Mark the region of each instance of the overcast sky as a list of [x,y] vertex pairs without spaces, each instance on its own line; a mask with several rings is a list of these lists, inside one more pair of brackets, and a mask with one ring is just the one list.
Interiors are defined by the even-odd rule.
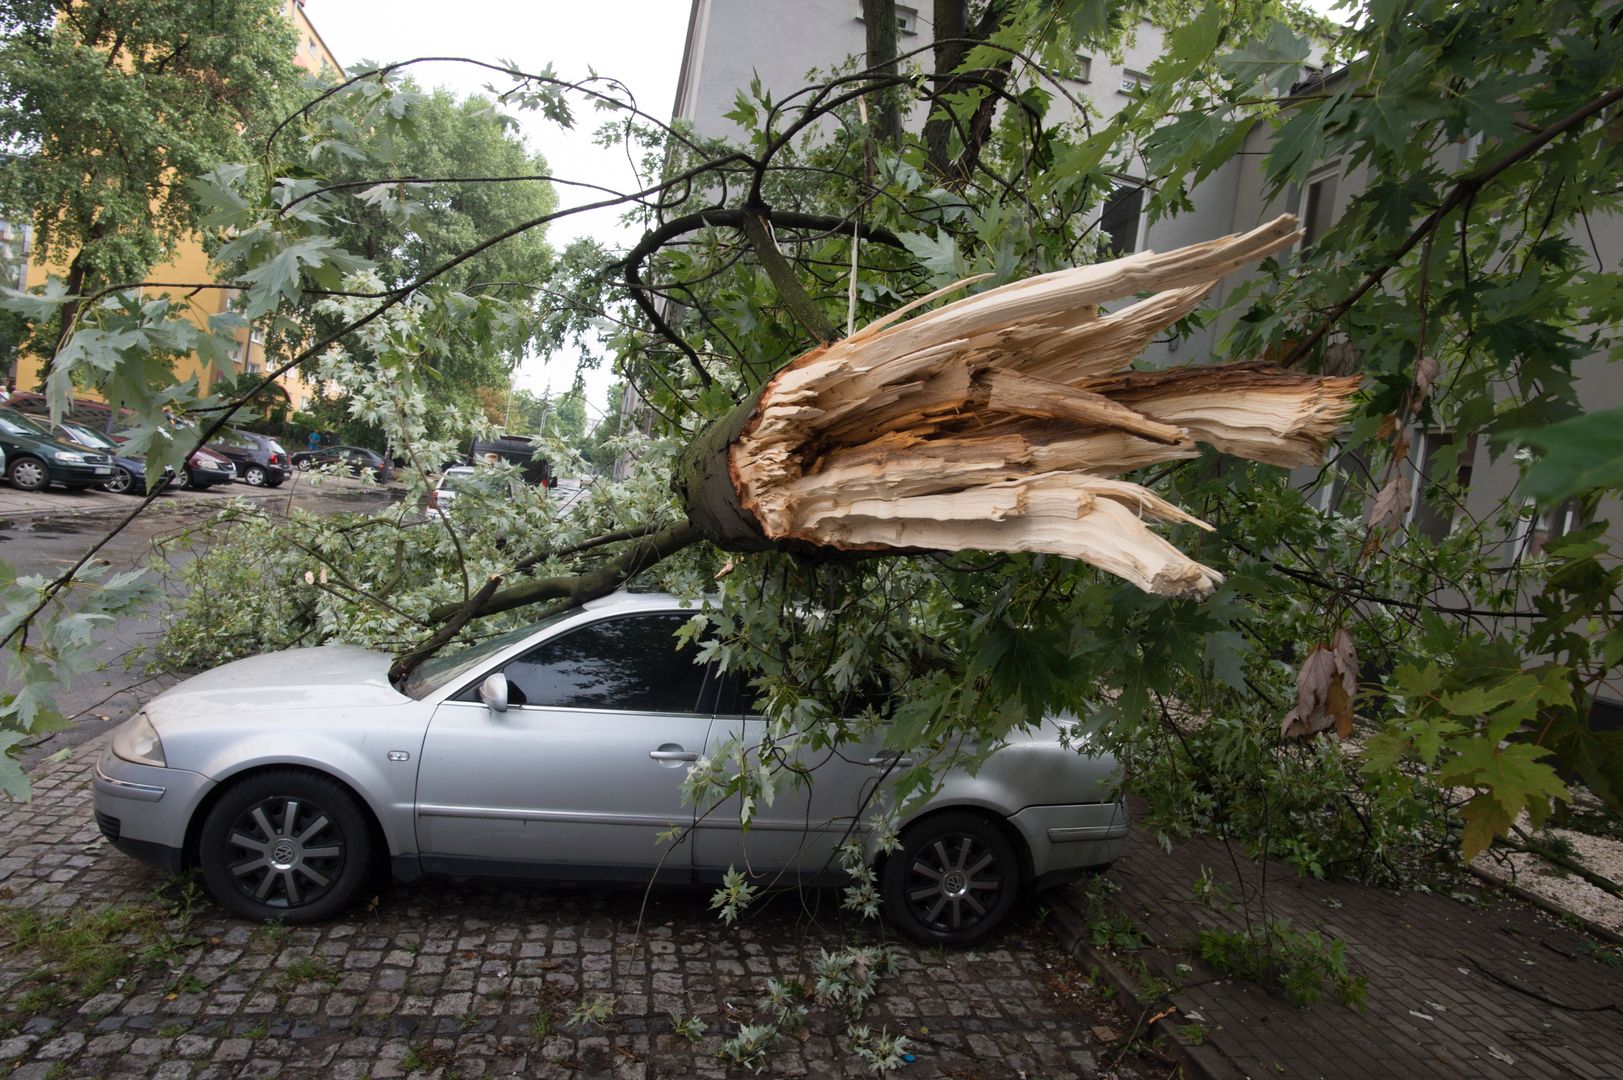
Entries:
[[[687,0],[590,0],[583,2],[488,0],[458,0],[448,3],[419,0],[306,0],[305,12],[341,64],[353,72],[361,61],[389,62],[421,56],[461,56],[489,62],[510,61],[529,71],[551,65],[561,78],[582,79],[592,72],[616,77],[628,86],[643,110],[662,119],[671,115],[690,6]],[[593,182],[619,190],[634,190],[635,177],[623,153],[600,149],[590,142],[599,115],[577,110],[580,125],[568,133],[539,118],[520,117],[529,148],[544,155],[554,175]],[[596,211],[561,219],[549,228],[549,240],[560,249],[579,236],[592,235],[608,243],[630,244],[634,239],[620,227],[613,211]],[[424,86],[443,86],[463,96],[482,92],[495,74],[455,63],[414,67],[415,78]],[[537,391],[566,391],[575,379],[574,364],[535,358],[520,366],[518,385]],[[612,374],[602,369],[587,376],[594,404],[600,406]],[[602,197],[557,187],[562,207]]]
[[[690,5],[688,0],[536,0],[524,4],[509,0],[306,0],[306,13],[342,65],[354,72],[362,61],[389,62],[421,56],[461,56],[484,61],[510,61],[529,71],[551,64],[560,77],[579,80],[592,72],[616,77],[629,87],[643,111],[668,119],[673,105]],[[622,191],[634,190],[637,180],[624,154],[594,146],[590,139],[599,117],[577,111],[581,126],[566,132],[538,118],[522,118],[529,147],[545,156],[554,175],[593,182]],[[559,220],[550,227],[549,238],[560,249],[579,236],[592,235],[606,243],[626,245],[634,241],[611,211],[595,211]],[[458,63],[416,66],[414,76],[424,86],[444,86],[462,95],[481,93],[493,74]],[[537,357],[521,364],[516,383],[535,392],[567,390],[575,381],[574,363]],[[601,409],[612,374],[604,368],[586,374],[593,410]],[[558,187],[562,207],[592,201],[594,194]],[[1328,15],[1335,0],[1307,0],[1310,6]]]

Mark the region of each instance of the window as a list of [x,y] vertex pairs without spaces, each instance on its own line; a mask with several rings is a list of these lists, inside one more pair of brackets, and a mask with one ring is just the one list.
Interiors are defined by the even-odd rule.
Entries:
[[1520,536],[1515,537],[1513,561],[1540,556],[1549,543],[1571,533],[1584,525],[1581,504],[1575,497],[1539,513],[1532,499],[1524,503]]
[[541,707],[596,709],[637,712],[697,713],[706,667],[695,663],[696,647],[678,648],[674,635],[689,617],[678,613],[611,618],[577,629],[544,644],[505,666],[512,703]]
[[1459,448],[1453,478],[1440,473],[1441,467],[1451,455],[1445,452],[1455,445],[1453,432],[1421,431],[1410,453],[1413,472],[1410,505],[1406,520],[1419,534],[1440,541],[1448,536],[1458,515],[1463,509],[1463,494],[1469,490],[1476,446],[1474,435]]
[[1128,69],[1123,69],[1119,87],[1119,93],[1131,95],[1136,92],[1149,90],[1152,82],[1146,74]]
[[1359,513],[1359,506],[1344,507],[1349,492],[1360,490],[1360,485],[1368,483],[1369,471],[1366,453],[1333,443],[1325,470],[1321,473],[1320,484],[1314,503],[1322,513]]
[[[895,8],[898,33],[904,35],[917,34],[919,25],[917,9],[897,4]],[[865,18],[861,10],[862,6],[859,1],[857,21],[864,22]]]
[[1339,167],[1333,170],[1328,170],[1310,178],[1304,190],[1299,216],[1303,223],[1304,235],[1302,245],[1303,249],[1311,248],[1314,243],[1327,232],[1333,223],[1339,171]]
[[1078,54],[1077,60],[1078,64],[1078,73],[1077,78],[1080,83],[1091,83],[1091,57],[1086,55]]
[[1140,247],[1145,188],[1141,184],[1132,181],[1117,182],[1107,201],[1099,223],[1099,230],[1106,257],[1114,257],[1132,253]]

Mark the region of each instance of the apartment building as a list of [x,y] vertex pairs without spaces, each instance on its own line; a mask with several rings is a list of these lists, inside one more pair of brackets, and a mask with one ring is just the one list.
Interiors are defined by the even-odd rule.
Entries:
[[[312,73],[343,70],[305,11],[305,0],[284,0],[284,13],[299,35],[294,62]],[[179,244],[173,256],[163,264],[149,269],[148,280],[192,282],[213,280],[214,272],[200,238],[188,237]],[[51,277],[66,277],[66,265],[24,257],[6,264],[0,270],[9,285],[24,289],[42,284]],[[266,355],[264,334],[257,330],[238,331],[234,363],[240,373],[252,374],[276,366],[275,358]],[[203,326],[209,317],[228,311],[237,296],[228,290],[206,290],[188,299],[188,316]],[[22,356],[15,359],[15,369],[7,380],[17,389],[32,389],[40,383],[42,362],[40,357]],[[294,372],[276,379],[293,410],[302,410],[317,390]],[[214,370],[194,355],[177,362],[176,375],[181,381],[197,376],[201,392],[208,393],[214,380]],[[0,222],[0,235],[10,251],[32,255],[28,248],[28,227],[18,222]]]

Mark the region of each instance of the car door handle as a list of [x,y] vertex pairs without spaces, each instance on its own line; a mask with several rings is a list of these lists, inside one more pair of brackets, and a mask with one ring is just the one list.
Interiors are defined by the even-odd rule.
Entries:
[[696,752],[689,752],[678,747],[676,748],[662,748],[650,751],[648,756],[652,760],[659,762],[696,762],[699,756]]
[[877,755],[868,759],[868,765],[876,767],[888,767],[907,768],[913,766],[914,761],[911,757],[890,753]]

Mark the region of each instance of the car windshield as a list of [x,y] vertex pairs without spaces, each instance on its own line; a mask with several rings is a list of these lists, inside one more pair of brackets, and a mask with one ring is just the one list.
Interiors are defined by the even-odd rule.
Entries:
[[0,430],[8,434],[49,437],[49,433],[41,427],[21,414],[9,409],[0,409]]
[[461,652],[432,658],[424,662],[413,671],[399,687],[402,693],[419,700],[460,678],[483,661],[540,630],[557,623],[575,612],[567,610],[540,621],[483,641]]
[[61,427],[64,433],[74,441],[93,448],[104,449],[113,449],[117,448],[117,443],[106,435],[81,425],[64,423]]

